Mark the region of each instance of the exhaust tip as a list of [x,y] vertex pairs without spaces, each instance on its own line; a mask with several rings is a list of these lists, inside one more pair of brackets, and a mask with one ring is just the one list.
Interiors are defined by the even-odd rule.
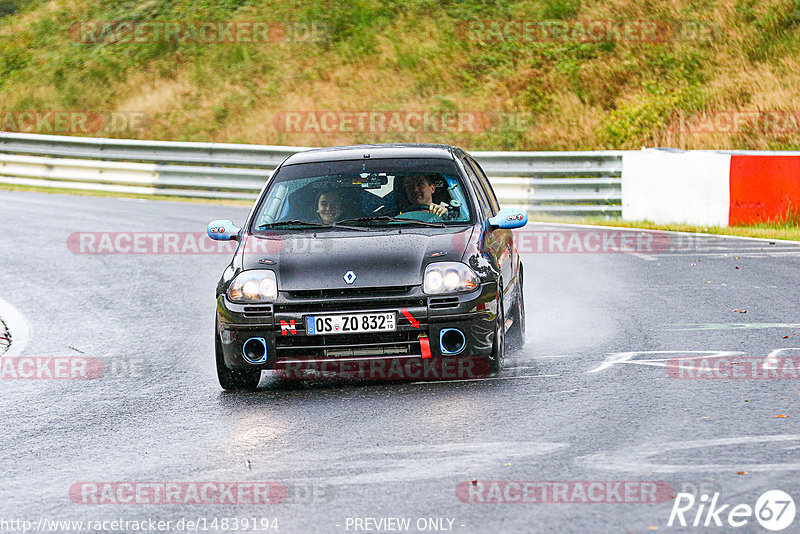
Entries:
[[266,340],[263,338],[249,338],[243,345],[242,350],[244,359],[252,364],[258,364],[265,363],[267,359],[267,351]]
[[460,330],[453,328],[448,328],[440,331],[440,345],[441,353],[445,355],[453,355],[458,354],[463,351],[466,345],[466,340],[464,335]]

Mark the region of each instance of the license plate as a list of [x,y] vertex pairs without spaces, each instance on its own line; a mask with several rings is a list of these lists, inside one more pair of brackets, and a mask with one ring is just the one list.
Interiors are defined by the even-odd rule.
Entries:
[[340,334],[391,331],[396,331],[396,317],[394,312],[380,312],[382,313],[364,314],[326,315],[306,316],[306,331],[307,335]]

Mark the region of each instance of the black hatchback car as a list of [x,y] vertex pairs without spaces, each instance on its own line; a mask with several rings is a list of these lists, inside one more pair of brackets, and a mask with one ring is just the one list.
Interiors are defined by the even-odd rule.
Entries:
[[527,213],[521,209],[501,208],[485,174],[474,159],[459,148],[443,145],[400,144],[348,146],[305,151],[290,156],[278,167],[261,192],[242,229],[225,219],[208,223],[208,235],[215,240],[238,240],[237,250],[217,285],[216,360],[219,382],[224,389],[255,389],[263,369],[294,377],[333,377],[377,379],[424,379],[473,378],[501,372],[506,341],[517,346],[524,342],[525,320],[522,267],[511,230],[527,224]]

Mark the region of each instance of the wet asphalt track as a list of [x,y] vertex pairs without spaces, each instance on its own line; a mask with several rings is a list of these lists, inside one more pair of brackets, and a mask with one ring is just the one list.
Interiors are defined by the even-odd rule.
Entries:
[[[776,350],[796,348],[778,354],[800,356],[800,246],[708,237],[701,247],[661,254],[525,254],[528,341],[523,350],[508,355],[501,379],[423,384],[311,385],[293,390],[263,383],[258,393],[226,394],[217,385],[213,361],[214,288],[227,255],[92,255],[71,253],[66,242],[72,232],[202,232],[210,219],[227,218],[242,223],[246,207],[53,195],[0,191],[4,227],[0,257],[0,295],[26,318],[31,335],[21,357],[97,357],[104,361],[105,373],[96,380],[0,380],[3,429],[0,435],[1,520],[109,520],[250,517],[278,518],[279,532],[354,532],[354,518],[411,518],[409,532],[416,532],[419,518],[445,518],[453,532],[730,532],[767,532],[752,519],[742,528],[668,528],[671,503],[467,503],[459,500],[455,488],[468,481],[664,481],[677,491],[719,493],[721,503],[753,505],[765,490],[784,489],[800,504],[800,380],[675,380],[668,376],[662,359],[684,355],[674,351],[734,351],[761,358]],[[283,503],[272,505],[86,505],[71,501],[69,487],[81,481],[277,481],[291,491]],[[785,532],[800,531],[799,517]],[[666,351],[662,354],[624,354],[639,351]]]

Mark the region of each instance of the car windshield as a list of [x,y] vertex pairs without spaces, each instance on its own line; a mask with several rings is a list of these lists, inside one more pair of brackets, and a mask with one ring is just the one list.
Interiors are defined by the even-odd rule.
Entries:
[[251,231],[257,232],[273,228],[318,228],[322,226],[360,226],[415,225],[436,226],[472,223],[470,204],[461,179],[453,161],[445,159],[406,158],[402,159],[369,159],[297,164],[284,166],[274,175],[266,192],[259,204]]

